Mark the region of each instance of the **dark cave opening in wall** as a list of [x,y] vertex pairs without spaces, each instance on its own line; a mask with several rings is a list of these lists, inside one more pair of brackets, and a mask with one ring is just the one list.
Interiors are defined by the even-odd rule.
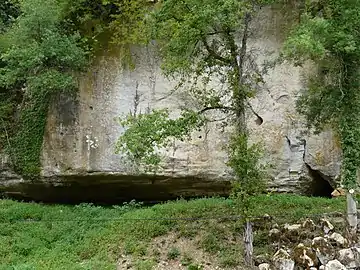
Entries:
[[307,191],[307,195],[317,197],[321,197],[332,198],[331,194],[334,189],[324,175],[322,175],[319,171],[311,169],[310,166],[307,166],[309,173],[310,176],[312,180],[309,186]]

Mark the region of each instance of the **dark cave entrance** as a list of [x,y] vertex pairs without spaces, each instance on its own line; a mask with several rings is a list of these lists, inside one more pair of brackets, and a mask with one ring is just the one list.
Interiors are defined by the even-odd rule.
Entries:
[[308,196],[318,197],[322,197],[331,198],[331,193],[332,193],[334,189],[329,182],[329,181],[323,174],[316,170],[314,170],[307,165],[308,170],[310,176],[312,180],[308,188],[307,192],[306,192]]

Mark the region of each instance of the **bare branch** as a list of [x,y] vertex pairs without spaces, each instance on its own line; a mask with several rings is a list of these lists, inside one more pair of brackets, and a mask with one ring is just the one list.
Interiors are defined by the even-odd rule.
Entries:
[[245,16],[244,23],[244,29],[241,47],[240,50],[238,67],[239,67],[240,80],[240,85],[242,84],[243,74],[244,63],[246,54],[247,46],[249,23],[250,25],[251,16],[248,12]]
[[207,111],[212,110],[219,110],[230,111],[234,111],[234,108],[230,107],[222,106],[214,106],[212,107],[206,107],[199,111],[198,113],[201,114]]
[[220,55],[215,51],[211,48],[206,39],[206,37],[203,37],[202,40],[203,43],[209,55],[209,56],[222,62],[227,64],[231,64],[231,60],[223,57]]
[[248,101],[246,101],[247,105],[255,116],[259,119],[261,125],[263,122],[263,118],[256,112]]

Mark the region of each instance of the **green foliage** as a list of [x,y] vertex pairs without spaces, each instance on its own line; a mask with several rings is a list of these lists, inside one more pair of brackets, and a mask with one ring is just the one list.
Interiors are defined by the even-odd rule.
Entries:
[[[116,36],[115,35],[119,30],[112,25],[116,24],[120,26],[127,23],[127,21],[118,19],[116,18],[122,14],[123,18],[131,17],[135,15],[124,10],[125,0],[114,0],[110,1],[102,0],[76,0],[74,1],[67,1],[66,10],[62,24],[63,29],[71,33],[78,32],[82,38],[82,44],[87,50],[91,52],[93,56],[108,50],[111,48],[111,42],[115,40]],[[128,39],[124,38],[122,42],[127,43]]]
[[[258,188],[258,183],[262,182],[262,172],[258,171],[258,153],[255,149],[247,146],[246,124],[244,118],[247,99],[254,96],[255,90],[263,83],[262,74],[258,68],[246,62],[248,58],[247,45],[247,39],[250,34],[249,25],[258,8],[271,4],[275,1],[195,0],[188,0],[184,1],[168,0],[159,3],[145,20],[150,40],[156,40],[162,62],[162,71],[167,77],[176,79],[179,83],[174,91],[183,91],[187,98],[194,100],[198,109],[191,111],[187,108],[186,114],[175,120],[169,120],[167,111],[154,111],[149,114],[129,115],[121,124],[126,130],[119,139],[117,146],[117,153],[123,153],[138,166],[142,164],[155,166],[148,168],[156,171],[161,161],[161,157],[157,152],[167,146],[175,139],[184,139],[196,128],[207,121],[206,112],[212,110],[218,110],[227,115],[224,122],[228,124],[236,121],[236,133],[234,137],[243,136],[243,140],[235,140],[229,145],[230,165],[234,170],[236,178],[241,184],[243,191],[249,187],[248,195],[252,195]],[[210,85],[215,77],[219,78],[220,84],[225,86],[220,90],[216,90]],[[254,186],[250,188],[252,182],[256,182]],[[239,45],[239,36],[241,41]]]
[[0,33],[4,32],[13,22],[19,15],[19,9],[16,1],[7,0],[3,0],[0,4]]
[[194,112],[190,111],[183,111],[179,118],[175,119],[170,119],[168,110],[153,110],[151,113],[135,115],[131,114],[127,115],[125,119],[119,119],[122,126],[127,128],[118,141],[116,148],[118,153],[125,153],[130,160],[138,166],[145,165],[146,170],[156,171],[158,168],[161,161],[161,156],[156,150],[170,145],[174,138],[182,140],[189,136],[191,131],[195,128],[200,126],[203,122],[201,116]]
[[[3,244],[0,248],[0,269],[114,269],[117,258],[109,254],[106,247],[106,242],[102,239],[104,230],[111,225],[111,219],[115,219],[127,212],[132,210],[119,208],[114,209],[110,208],[95,207],[88,205],[81,205],[73,207],[61,206],[43,206],[39,204],[31,203],[23,203],[8,201],[0,201],[0,239]],[[94,248],[92,242],[93,237],[98,238],[101,244]],[[79,262],[83,264],[80,268]]]
[[140,260],[136,262],[135,267],[136,270],[152,270],[154,267],[156,263],[152,260]]
[[[60,26],[66,2],[51,1],[35,0],[28,0],[19,2],[21,14],[13,23],[12,27],[7,30],[1,38],[3,51],[1,57],[3,65],[0,69],[0,85],[21,99],[21,105],[20,112],[15,125],[16,129],[9,143],[8,148],[17,171],[26,177],[31,178],[39,175],[40,165],[40,153],[48,108],[51,98],[55,95],[61,93],[72,93],[76,87],[74,72],[83,70],[87,63],[86,53],[80,46],[79,41],[80,37],[76,34],[66,35]],[[8,108],[7,113],[1,114],[1,119],[10,120],[8,115],[12,104],[7,103],[4,107]],[[20,95],[18,89],[23,89]]]
[[237,181],[233,182],[232,197],[237,201],[240,212],[241,210],[241,215],[248,217],[252,209],[251,201],[251,197],[265,191],[266,187],[265,176],[266,176],[265,169],[259,162],[262,153],[261,150],[260,145],[256,144],[249,146],[248,144],[246,135],[240,134],[232,137],[228,146],[228,150],[229,156],[227,165],[233,169]]
[[30,178],[36,177],[40,172],[40,155],[43,139],[44,130],[46,122],[47,111],[49,103],[49,99],[40,95],[39,97],[27,103],[25,108],[22,109],[20,117],[18,120],[19,127],[16,134],[11,138],[8,150],[14,163],[14,168],[25,177]]
[[167,258],[171,260],[173,260],[179,257],[180,255],[180,251],[179,249],[175,247],[171,247],[167,254]]
[[143,1],[136,1],[118,0],[114,1],[98,0],[20,0],[5,0],[0,5],[0,52],[1,56],[0,65],[0,149],[6,147],[18,172],[22,174],[27,178],[33,178],[37,176],[40,169],[40,153],[48,109],[53,97],[60,94],[75,95],[77,87],[77,75],[84,70],[99,51],[103,51],[109,49],[109,42],[121,37],[123,45],[136,40],[124,37],[132,33],[130,29],[139,21],[139,29],[144,13],[139,13],[143,9],[147,9],[149,5]]
[[197,264],[190,264],[189,266],[188,264],[187,270],[202,270],[204,267]]
[[343,152],[342,181],[347,188],[357,188],[357,171],[360,166],[359,156],[360,152],[360,94],[359,90],[360,38],[358,31],[360,24],[359,18],[360,12],[360,2],[342,0],[338,1],[333,0],[320,2],[308,1],[301,22],[291,33],[284,45],[284,57],[291,60],[300,65],[309,59],[316,65],[316,72],[309,78],[307,89],[300,98],[298,104],[299,111],[305,115],[310,127],[314,127],[317,132],[330,125],[339,133]]
[[247,13],[253,15],[255,6],[259,7],[267,4],[273,1],[258,1],[254,2],[250,1],[222,0],[217,0],[213,1],[209,0],[191,0],[183,1],[169,0],[160,5],[154,14],[153,19],[154,27],[153,31],[155,37],[160,43],[162,56],[164,60],[163,69],[166,74],[175,76],[182,75],[197,75],[213,73],[217,72],[224,76],[228,72],[219,69],[222,67],[231,67],[234,63],[232,52],[233,49],[237,50],[241,49],[236,45],[232,49],[234,37],[238,34],[241,34],[244,29],[244,20]]
[[259,162],[262,153],[260,145],[256,144],[249,146],[245,135],[240,135],[232,137],[228,146],[228,150],[229,156],[227,164],[232,168],[238,180],[236,186],[236,192],[240,192],[244,189],[250,195],[254,195],[265,190],[266,184],[264,180],[265,176],[264,168]]
[[143,0],[126,0],[106,1],[106,0],[102,2],[110,2],[122,11],[112,15],[113,20],[109,26],[113,33],[112,39],[111,41],[117,45],[124,46],[131,44],[144,44],[150,40],[150,34],[148,26],[146,23],[147,14],[151,11],[152,5],[149,1]]
[[239,256],[243,251],[241,246],[237,243],[235,244],[229,244],[224,248],[220,251],[219,257],[219,263],[221,267],[225,267],[227,268],[231,267],[235,267],[243,264],[241,255]]
[[286,56],[292,58],[295,64],[302,64],[305,60],[310,59],[315,60],[321,60],[325,57],[326,51],[324,40],[324,36],[326,36],[329,30],[330,25],[329,25],[328,21],[321,17],[319,18],[317,17],[313,18],[309,17],[305,14],[302,19],[302,23],[293,31],[290,34],[288,38],[285,43]]
[[[173,235],[179,222],[185,221],[164,220],[164,218],[186,218],[190,217],[209,218],[209,212],[214,217],[227,215],[232,216],[237,215],[237,206],[232,200],[220,198],[211,198],[186,201],[182,200],[141,208],[136,204],[112,207],[101,207],[88,204],[83,204],[76,206],[47,205],[32,203],[25,203],[6,200],[0,200],[0,265],[0,269],[34,269],[38,270],[53,269],[114,269],[118,260],[124,249],[124,245],[139,247],[133,254],[141,259],[149,259],[149,253],[143,251],[153,246],[152,238],[169,232]],[[298,222],[312,214],[323,214],[325,208],[327,212],[342,211],[345,206],[345,200],[305,197],[293,195],[281,195],[269,196],[263,195],[254,197],[255,202],[253,212],[254,216],[262,216],[266,213],[277,213],[280,208],[282,217],[275,219],[276,223],[280,224]],[[209,249],[217,244],[220,252],[214,250],[213,257],[228,265],[239,259],[239,241],[233,242],[234,236],[239,235],[232,219],[215,220],[210,224],[205,221],[186,220],[188,227],[197,227],[199,240],[212,234],[216,236],[217,241],[207,241]],[[191,264],[190,258],[183,258]]]
[[191,256],[189,255],[191,254],[185,253],[181,259],[180,262],[183,266],[189,266],[191,265],[193,260]]

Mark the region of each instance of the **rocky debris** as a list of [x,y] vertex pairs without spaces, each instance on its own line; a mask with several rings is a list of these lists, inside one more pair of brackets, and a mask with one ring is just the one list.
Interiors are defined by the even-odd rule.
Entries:
[[307,230],[312,231],[316,229],[316,225],[313,220],[309,219],[306,219],[302,224],[302,228]]
[[329,261],[324,267],[320,267],[319,269],[330,270],[347,270],[347,268],[337,260],[331,260],[333,261]]
[[261,229],[259,230],[269,229],[269,227],[271,223],[272,218],[269,214],[265,214],[261,217],[255,218],[253,221],[253,226],[254,230],[256,230]]
[[284,227],[285,230],[290,231],[297,231],[301,228],[301,224],[292,224],[294,225],[285,224]]
[[259,265],[259,269],[280,270],[291,270],[295,269],[300,270],[334,270],[351,269],[355,270],[360,269],[360,243],[352,247],[348,247],[349,241],[339,233],[334,231],[335,229],[330,221],[331,219],[321,218],[319,224],[310,219],[305,220],[302,224],[286,224],[280,228],[277,224],[273,225],[269,231],[269,236],[273,246],[278,248],[271,261],[271,262],[262,260],[255,265]]
[[283,249],[279,249],[275,254],[273,258],[273,265],[274,269],[281,270],[293,270],[295,266],[295,262],[292,259],[289,253]]
[[316,254],[316,252],[311,248],[307,247],[303,244],[301,243],[294,248],[293,252],[293,256],[292,256],[295,262],[298,266],[305,267],[307,270],[310,266],[311,267],[318,265],[318,260]]
[[347,239],[346,239],[341,235],[338,233],[335,232],[331,234],[329,238],[334,244],[339,246],[341,247],[345,247],[348,243]]
[[[285,224],[283,228],[283,232],[282,232],[290,242],[297,242],[298,238],[299,240],[299,236],[301,233],[301,228],[302,228],[301,224],[296,224],[288,225],[290,224]],[[284,239],[284,237],[281,238]]]
[[320,219],[321,226],[325,234],[329,234],[334,228],[334,227],[330,222],[330,221],[325,218],[321,218],[323,219]]
[[343,249],[339,251],[338,250],[337,259],[348,269],[352,269],[359,268],[360,266],[360,248],[354,247],[353,248]]
[[281,235],[281,231],[278,229],[274,228],[269,231],[269,235],[270,241],[275,241],[279,239]]
[[270,264],[266,263],[263,263],[258,266],[259,270],[270,270],[271,268],[270,269]]
[[336,197],[345,196],[346,194],[345,190],[344,189],[340,187],[341,188],[336,188],[331,194],[332,197]]
[[328,240],[329,239],[327,239],[323,237],[315,237],[312,241],[312,248],[315,249],[315,250],[317,257],[322,265],[324,265],[331,260],[334,259],[335,253],[334,249]]
[[269,254],[260,254],[262,255],[257,255],[254,260],[254,261],[256,265],[260,265],[264,263],[268,263],[270,256]]

